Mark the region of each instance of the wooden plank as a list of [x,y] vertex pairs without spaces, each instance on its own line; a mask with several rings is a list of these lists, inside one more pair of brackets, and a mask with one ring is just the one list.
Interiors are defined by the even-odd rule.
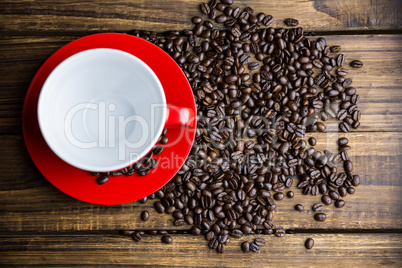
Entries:
[[[199,6],[205,0],[178,0],[173,3],[161,0],[153,1],[132,1],[126,0],[114,1],[110,0],[102,1],[77,1],[73,2],[66,0],[57,1],[45,0],[38,1],[24,0],[16,2],[10,1],[2,1],[0,8],[2,16],[0,27],[4,32],[23,33],[86,32],[127,31],[134,28],[159,31],[185,29],[191,26],[190,21],[193,16],[200,15]],[[401,1],[395,0],[382,1],[358,0],[343,0],[335,1],[325,0],[305,1],[301,0],[295,1],[288,0],[276,1],[255,0],[251,1],[235,1],[234,6],[244,7],[250,5],[257,13],[262,12],[273,15],[275,19],[272,27],[282,27],[284,18],[293,17],[300,20],[300,25],[310,31],[370,30],[389,29],[401,29],[402,21]]]
[[[7,231],[51,231],[86,230],[146,229],[189,229],[190,225],[179,228],[172,226],[173,216],[165,214],[158,214],[153,208],[152,202],[141,204],[137,202],[115,206],[103,206],[89,204],[70,198],[52,186],[40,175],[31,161],[25,148],[22,136],[0,136],[0,145],[2,149],[0,156],[0,169],[2,176],[0,183],[0,200],[2,215],[0,219],[0,230]],[[316,149],[321,151],[326,149],[336,153],[337,147],[335,143],[338,137],[347,137],[352,148],[348,154],[354,164],[354,174],[359,174],[361,178],[361,184],[356,190],[356,194],[345,196],[346,206],[342,209],[337,209],[332,205],[324,208],[324,212],[328,215],[327,221],[321,223],[314,221],[311,206],[321,200],[318,196],[303,196],[300,191],[294,187],[295,197],[277,202],[278,207],[274,214],[274,222],[277,227],[288,228],[311,229],[400,229],[402,225],[401,209],[402,205],[402,181],[400,180],[402,172],[402,136],[396,132],[370,132],[372,133],[324,134],[314,134],[318,141]],[[140,221],[140,212],[145,209],[150,212],[150,219],[146,222]],[[300,213],[294,210],[294,205],[298,203],[304,204],[305,211]]]
[[[325,36],[331,45],[340,44],[349,62],[354,59],[364,60],[364,67],[360,69],[350,69],[350,76],[354,80],[353,84],[357,89],[361,97],[360,109],[363,114],[359,131],[402,131],[402,81],[402,60],[400,56],[402,45],[402,35],[354,35],[350,36]],[[57,36],[45,37],[21,36],[19,37],[4,37],[0,42],[0,133],[21,133],[21,113],[24,97],[30,81],[41,64],[54,52],[63,45],[77,38],[76,36]],[[328,122],[328,131],[337,131],[338,127],[336,123]]]
[[[68,235],[46,236],[42,235],[32,236],[5,236],[0,239],[0,249],[2,256],[0,264],[8,267],[24,265],[28,267],[35,266],[70,267],[74,265],[78,265],[87,267],[132,265],[142,267],[146,266],[159,267],[286,267],[347,267],[402,267],[402,234],[296,234],[278,238],[272,235],[244,236],[239,239],[232,238],[229,244],[225,247],[225,254],[220,254],[207,247],[207,242],[202,236],[182,235],[172,235],[173,243],[168,245],[160,243],[160,236],[144,236],[139,243],[135,243],[130,237],[119,237],[115,235]],[[257,237],[264,237],[267,245],[260,247],[259,253],[245,253],[241,251],[240,244],[244,241],[252,242]],[[304,246],[304,241],[311,236],[314,240],[314,247],[308,251]]]

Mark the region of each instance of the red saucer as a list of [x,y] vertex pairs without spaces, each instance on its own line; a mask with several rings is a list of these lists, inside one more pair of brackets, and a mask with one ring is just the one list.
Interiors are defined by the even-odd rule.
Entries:
[[147,41],[130,35],[115,33],[97,34],[81,38],[66,45],[53,54],[39,69],[32,81],[26,95],[23,111],[23,129],[25,141],[29,152],[36,166],[46,179],[66,194],[83,201],[97,204],[110,205],[128,203],[142,198],[156,191],[168,182],[177,172],[181,167],[189,154],[195,136],[196,120],[192,121],[190,127],[172,128],[167,130],[168,143],[161,154],[155,157],[159,163],[158,167],[149,174],[142,177],[138,175],[112,177],[105,185],[98,185],[95,178],[86,171],[78,169],[68,164],[56,156],[46,144],[39,129],[37,114],[37,104],[39,95],[44,82],[53,69],[65,59],[77,53],[88,49],[99,48],[109,48],[118,49],[132,54],[144,61],[157,75],[165,91],[167,103],[180,107],[186,107],[192,109],[196,115],[196,109],[192,90],[184,74],[174,60],[160,48]]

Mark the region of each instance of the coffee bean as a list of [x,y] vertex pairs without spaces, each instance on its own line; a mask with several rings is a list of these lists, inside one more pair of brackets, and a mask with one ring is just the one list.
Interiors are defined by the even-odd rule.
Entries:
[[288,198],[293,198],[294,196],[294,195],[293,191],[288,191],[286,194]]
[[340,152],[343,152],[347,150],[350,150],[352,148],[350,146],[345,144],[345,145],[340,146],[339,149]]
[[254,70],[259,68],[259,63],[257,62],[251,62],[248,64],[248,68],[251,70]]
[[324,213],[317,213],[314,215],[314,219],[317,221],[325,221],[326,217],[326,214]]
[[351,161],[349,160],[348,160],[344,162],[344,168],[346,172],[351,173],[353,169],[353,165]]
[[341,146],[348,144],[348,139],[343,137],[344,138],[339,138],[338,141],[338,145]]
[[347,123],[343,122],[339,124],[339,128],[344,132],[345,132],[345,133],[350,131],[350,127]]
[[132,238],[135,242],[139,242],[141,240],[142,236],[139,232],[135,232],[132,234]]
[[335,203],[335,207],[340,208],[344,206],[345,204],[345,202],[344,201],[339,199],[340,200],[336,200]]
[[318,212],[316,211],[321,211],[323,209],[323,205],[321,203],[317,203],[315,204],[314,204],[312,208],[314,210],[312,211]]
[[327,195],[323,195],[321,199],[322,202],[326,205],[330,205],[332,203],[332,199]]
[[145,210],[146,211],[142,211],[141,215],[141,219],[144,221],[147,221],[149,218],[149,212]]
[[101,176],[97,178],[96,182],[100,185],[104,184],[105,183],[109,180],[109,178],[107,174],[102,174]]
[[163,235],[161,239],[162,243],[169,244],[171,244],[173,241],[172,237],[168,235]]
[[329,197],[333,200],[338,200],[339,198],[339,197],[338,193],[334,191],[330,191],[329,193]]
[[284,231],[286,230],[280,229],[276,229],[275,232],[275,236],[280,237],[284,237],[286,232]]
[[308,238],[305,242],[305,246],[308,250],[309,249],[313,248],[314,244],[314,240],[312,238]]
[[303,205],[299,204],[297,204],[296,206],[295,204],[295,209],[298,211],[303,211],[304,209]]
[[259,252],[260,247],[255,243],[251,243],[249,248],[251,249],[249,250],[256,253]]
[[284,198],[284,194],[280,192],[274,194],[274,199],[277,200],[282,200]]
[[260,247],[265,245],[265,239],[261,238],[255,238],[254,243],[258,245]]
[[162,153],[163,149],[163,146],[155,146],[153,150],[153,153],[156,155],[160,155],[158,154]]
[[235,0],[220,0],[221,3],[227,5],[232,5],[234,1]]
[[154,208],[155,208],[157,212],[162,213],[165,211],[165,208],[160,201],[156,201],[154,204]]
[[241,238],[243,235],[242,231],[235,229],[237,230],[233,230],[230,234],[231,236],[237,238]]
[[339,54],[336,59],[336,63],[338,67],[343,67],[343,66],[345,62],[345,56],[343,54]]
[[284,20],[284,23],[288,26],[297,26],[299,23],[299,21],[295,19],[289,18],[288,18]]
[[358,175],[354,175],[352,181],[352,185],[354,186],[358,186],[360,183],[360,179]]
[[356,68],[360,68],[364,65],[363,64],[361,61],[358,60],[354,60],[350,63],[351,67]]
[[308,140],[308,141],[311,146],[315,146],[316,144],[316,139],[314,137],[310,137]]
[[200,6],[201,12],[205,14],[209,14],[210,10],[210,8],[208,4],[206,3],[202,3]]
[[241,245],[241,248],[243,252],[249,252],[250,250],[250,244],[248,242],[244,241]]
[[163,135],[160,141],[158,142],[162,144],[167,144],[168,143],[168,139],[167,136]]

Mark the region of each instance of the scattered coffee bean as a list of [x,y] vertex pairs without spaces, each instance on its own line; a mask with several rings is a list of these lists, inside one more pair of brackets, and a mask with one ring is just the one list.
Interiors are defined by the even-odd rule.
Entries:
[[356,68],[360,68],[364,65],[363,64],[361,61],[358,60],[354,60],[350,63],[351,67]]
[[249,252],[250,250],[250,244],[248,242],[244,241],[241,245],[241,248],[243,252]]
[[312,211],[318,212],[316,211],[321,211],[323,209],[323,205],[321,203],[317,203],[315,204],[314,204],[312,208],[314,210]]
[[142,236],[139,232],[135,232],[132,234],[132,238],[135,242],[139,242],[141,240]]
[[149,218],[149,212],[145,210],[146,211],[142,211],[141,215],[141,219],[144,221],[147,221]]
[[338,140],[338,145],[341,146],[348,144],[348,139],[344,137],[340,138]]
[[172,237],[168,235],[164,235],[163,237],[162,235],[161,241],[166,244],[171,244],[173,241]]
[[293,198],[294,196],[294,195],[293,191],[288,191],[286,194],[288,198]]
[[312,249],[314,245],[314,240],[312,238],[308,238],[305,242],[305,247],[308,249]]
[[303,205],[299,204],[297,204],[296,206],[295,204],[295,209],[298,211],[303,211],[304,209]]
[[289,18],[288,18],[284,20],[284,23],[288,26],[293,26],[291,27],[296,26],[299,24],[299,21],[295,19]]
[[107,174],[105,174],[101,175],[101,176],[97,178],[96,182],[100,185],[104,184],[105,183],[109,180],[109,178]]
[[326,217],[326,214],[324,213],[317,213],[314,215],[314,219],[317,221],[325,221]]
[[163,146],[155,146],[153,150],[153,152],[156,156],[157,155],[161,154],[163,150]]
[[255,243],[251,243],[249,248],[251,249],[249,250],[256,253],[259,252],[260,247]]
[[265,244],[265,239],[261,238],[255,238],[254,243],[261,247],[262,246],[266,245]]
[[345,204],[345,202],[343,200],[339,199],[340,200],[336,200],[335,203],[335,207],[340,208],[344,206]]
[[330,198],[328,195],[323,195],[321,199],[322,202],[326,205],[330,205],[332,202],[331,196]]
[[314,137],[310,137],[308,140],[308,141],[311,146],[315,146],[316,144],[316,139]]

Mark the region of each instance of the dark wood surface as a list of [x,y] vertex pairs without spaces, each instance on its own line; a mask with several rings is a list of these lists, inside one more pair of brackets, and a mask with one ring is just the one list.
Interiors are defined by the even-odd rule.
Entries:
[[[264,235],[267,245],[257,254],[243,254],[239,246],[242,241],[251,241],[255,236],[246,236],[239,240],[233,239],[222,256],[209,249],[204,238],[185,234],[173,234],[173,245],[161,245],[159,236],[145,236],[139,244],[117,234],[118,229],[186,231],[189,227],[172,227],[172,216],[155,212],[151,202],[141,204],[137,202],[116,206],[101,206],[84,203],[65,195],[52,186],[36,169],[25,147],[22,134],[21,115],[24,97],[30,81],[41,64],[60,47],[82,36],[97,32],[123,32],[134,29],[162,31],[189,29],[191,16],[198,15],[199,0],[153,1],[120,0],[116,1],[90,1],[11,0],[0,1],[0,266],[8,267],[33,266],[70,267],[76,265],[88,267],[104,265],[169,266],[230,266],[234,267],[247,266],[265,267],[270,266],[355,266],[370,267],[389,266],[400,267],[402,263],[402,104],[402,2],[398,0],[280,1],[250,0],[234,1],[237,6],[251,5],[256,11],[274,15],[274,27],[284,26],[282,20],[288,17],[298,18],[305,31],[317,31],[332,45],[341,45],[348,62],[357,58],[364,62],[363,69],[351,70],[349,75],[361,98],[360,109],[363,115],[360,128],[344,135],[337,132],[336,122],[327,122],[328,133],[314,135],[318,140],[317,149],[336,149],[335,140],[342,135],[348,137],[352,148],[349,154],[362,181],[355,194],[345,197],[346,206],[340,210],[331,206],[324,207],[329,219],[323,223],[314,222],[311,207],[318,198],[302,196],[298,189],[293,200],[285,199],[279,203],[274,220],[277,227],[295,230],[295,234],[290,234],[282,238]],[[315,238],[315,247],[308,251],[302,246],[307,237]],[[150,211],[150,220],[142,222],[139,215],[144,208]],[[299,201],[307,209],[299,214],[292,208]]]

